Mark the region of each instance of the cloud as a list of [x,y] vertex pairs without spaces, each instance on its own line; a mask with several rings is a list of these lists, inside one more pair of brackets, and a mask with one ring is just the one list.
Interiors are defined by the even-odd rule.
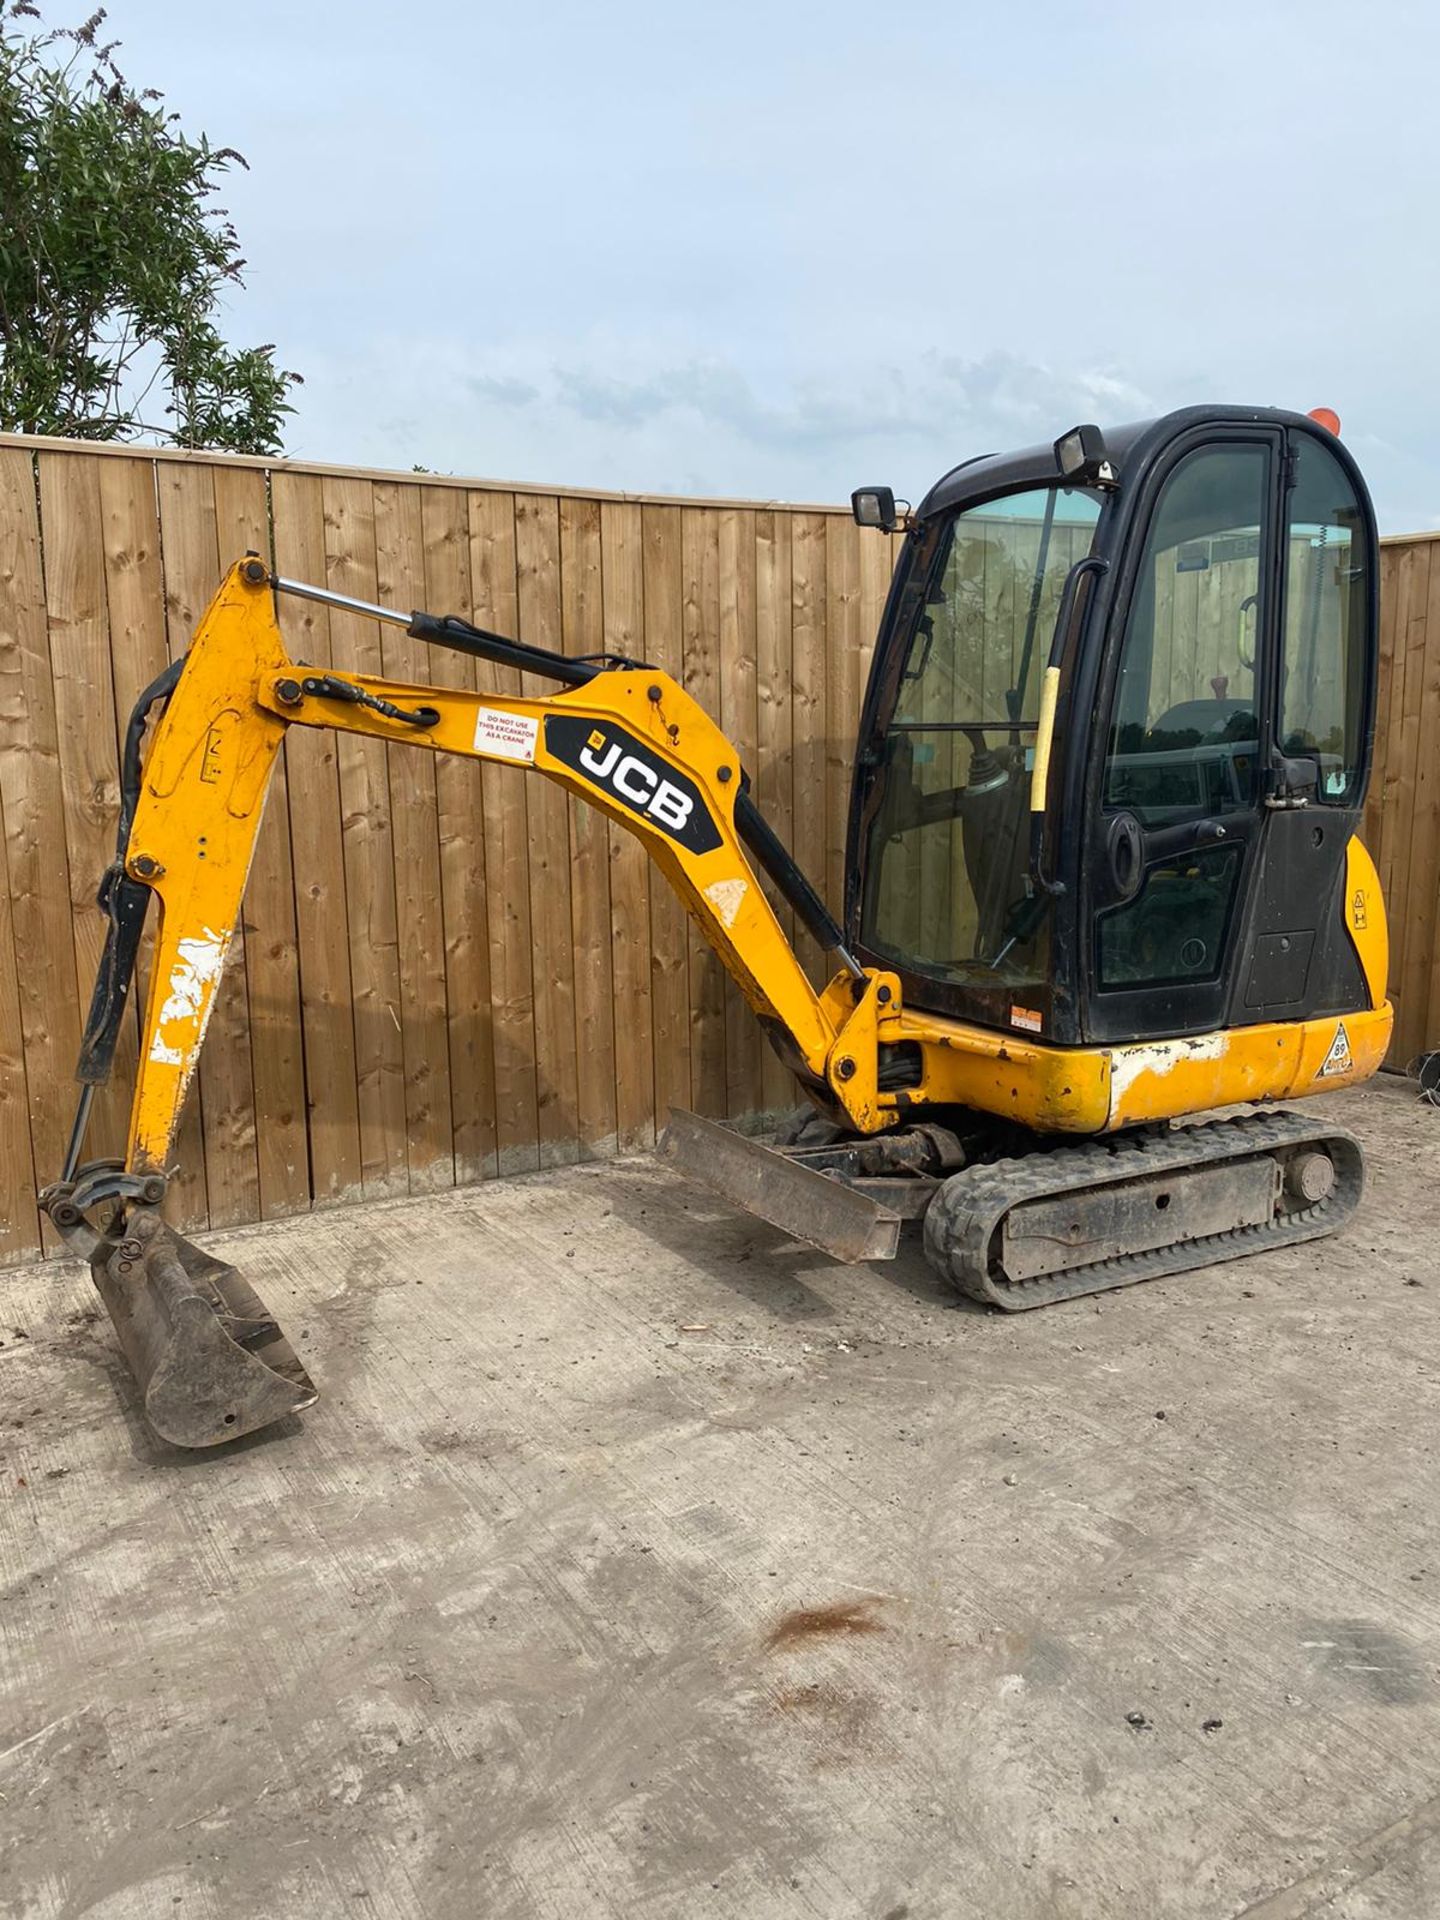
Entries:
[[492,400],[504,406],[524,406],[540,397],[538,388],[522,380],[506,377],[473,377],[469,383],[471,391],[482,400]]
[[630,379],[588,363],[551,366],[530,380],[502,377],[471,380],[472,393],[505,408],[533,410],[605,428],[619,438],[666,424],[679,435],[699,427],[724,433],[760,451],[816,456],[878,440],[932,440],[938,435],[962,435],[970,452],[976,435],[999,447],[1028,435],[1047,440],[1079,413],[1098,412],[1111,421],[1144,413],[1154,404],[1142,390],[1106,368],[1061,372],[1000,352],[972,360],[932,353],[857,378],[853,369],[840,367],[760,393],[736,364],[720,359],[688,359]]
[[[810,356],[797,371],[776,340],[737,342],[735,352],[690,350],[682,329],[641,333],[589,325],[572,336],[560,331],[481,341],[443,334],[417,339],[378,334],[335,345],[317,337],[296,357],[307,375],[288,442],[294,455],[408,470],[416,461],[435,471],[570,488],[839,503],[856,484],[883,480],[914,500],[955,464],[975,455],[1044,443],[1082,419],[1110,427],[1208,399],[1294,402],[1296,396],[1266,379],[1235,380],[1200,362],[1146,374],[1109,361],[1060,362],[1005,349],[969,354],[930,348],[887,359]],[[1401,530],[1433,524],[1433,459],[1423,414],[1399,429],[1383,407],[1356,399],[1345,408],[1347,435],[1375,485],[1382,528]]]

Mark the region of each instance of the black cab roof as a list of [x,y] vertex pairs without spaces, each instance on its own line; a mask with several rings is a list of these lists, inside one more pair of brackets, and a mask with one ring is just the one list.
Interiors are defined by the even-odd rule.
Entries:
[[[1103,429],[1106,445],[1120,485],[1133,481],[1170,442],[1201,425],[1259,425],[1303,430],[1334,446],[1334,437],[1310,417],[1284,409],[1199,404],[1151,419]],[[1053,485],[1058,476],[1053,442],[1014,452],[976,456],[953,468],[931,487],[915,511],[920,520],[1010,492]]]

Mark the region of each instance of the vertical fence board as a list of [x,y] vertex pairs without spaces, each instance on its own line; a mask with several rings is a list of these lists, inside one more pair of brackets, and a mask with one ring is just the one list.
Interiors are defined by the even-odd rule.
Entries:
[[[682,586],[683,686],[708,714],[719,717],[721,691],[719,557],[719,529],[715,515],[704,508],[683,508],[682,513]],[[728,980],[721,962],[695,923],[687,919],[686,931],[689,957],[690,1037],[693,1098],[697,1112],[718,1117],[726,1114],[725,995]]]
[[[166,668],[167,656],[164,586],[155,470],[147,461],[102,461],[99,473],[107,605],[117,734],[115,748],[118,766],[129,719],[141,693]],[[120,1031],[112,1072],[121,1089],[131,1089],[138,1061],[138,1010],[141,992],[132,991],[131,1005]],[[148,959],[156,920],[151,912],[138,968],[137,989],[148,979]]]
[[[1418,695],[1424,651],[1424,611],[1427,597],[1430,551],[1428,545],[1409,548],[1402,557],[1396,601],[1386,781],[1383,803],[1385,814],[1383,839],[1386,861],[1384,877],[1390,929],[1390,978],[1392,995],[1402,973],[1406,940],[1411,829],[1413,822],[1419,717]],[[1398,1006],[1392,1057],[1403,1055],[1403,1013]]]
[[[781,510],[765,509],[756,514],[756,649],[757,761],[755,792],[758,807],[787,849],[793,849],[793,745],[791,515]],[[769,1112],[797,1105],[793,1078],[767,1043],[762,1054],[762,1107]],[[767,880],[765,889],[786,936],[794,940],[795,913]]]
[[876,639],[891,581],[894,563],[900,544],[889,537],[870,530],[861,535],[860,554],[861,603],[860,625],[862,656],[858,668],[858,694],[856,706],[856,728],[858,733],[860,707],[868,681]]
[[[21,1032],[26,1062],[34,1177],[41,1186],[59,1175],[77,1094],[73,1081],[81,1027],[80,1002],[70,964],[71,916],[55,699],[41,565],[34,459],[27,451],[0,448],[0,746],[0,802],[3,806]],[[19,1172],[6,1183],[18,1192]],[[58,1244],[46,1223],[47,1244]]]
[[1424,1046],[1420,1000],[1421,982],[1426,978],[1436,902],[1433,867],[1437,807],[1440,803],[1440,761],[1431,729],[1436,719],[1440,648],[1428,646],[1429,621],[1440,578],[1429,543],[1422,551],[1412,585],[1406,637],[1400,742],[1402,760],[1395,895],[1389,906],[1394,945],[1390,973],[1391,990],[1397,1007],[1392,1059],[1402,1065]]
[[[41,519],[45,529],[44,570],[70,889],[73,951],[69,976],[78,1007],[87,1008],[104,943],[106,925],[95,899],[99,878],[113,858],[119,793],[98,459],[51,454],[39,458]],[[129,1104],[124,1085],[114,1080],[97,1092],[86,1143],[87,1158],[123,1153]],[[62,966],[61,954],[55,953],[51,963]]]
[[[603,1154],[615,1151],[617,1121],[612,918],[610,891],[609,824],[604,816],[580,800],[568,801],[572,920],[571,944],[574,957],[577,1136],[582,1149]],[[561,499],[559,515],[563,650],[570,655],[591,655],[605,649],[601,513],[599,501]]]
[[[408,1180],[411,1193],[435,1192],[454,1185],[456,1155],[447,1006],[445,922],[436,775],[439,757],[423,749],[397,747],[387,750],[392,825]],[[401,607],[426,596],[422,491],[414,486],[377,483],[374,490],[376,595],[380,604]],[[389,623],[380,632],[382,670],[389,679],[439,683],[464,684],[462,657],[446,652],[441,662],[426,657],[434,651]],[[483,1004],[469,1008],[464,1045],[483,1047],[488,1084],[490,1055],[488,953],[482,970]],[[468,542],[462,506],[455,538],[455,557],[468,576]],[[472,776],[471,786],[479,793],[476,769],[465,768]],[[466,926],[475,926],[473,908]]]
[[[650,862],[636,836],[612,823],[609,827],[612,1005],[617,1144],[622,1152],[652,1145],[655,1135],[654,1045],[652,1036]],[[604,647],[631,659],[645,656],[643,532],[639,505],[609,501],[601,503],[601,546]]]
[[[528,791],[530,915],[533,934],[535,1053],[537,1071],[539,1164],[543,1166],[568,1163],[578,1157],[578,1076],[575,1052],[575,991],[568,802],[563,790],[550,782],[530,780]],[[559,501],[519,494],[515,501],[516,578],[519,638],[553,652],[561,649]],[[555,682],[527,674],[520,681],[526,694],[544,696],[555,692]]]
[[[450,1094],[453,1123],[454,1179],[463,1183],[493,1174],[497,1165],[497,1061],[503,1029],[495,998],[497,973],[491,945],[496,924],[492,905],[487,907],[487,882],[500,851],[490,840],[506,828],[488,780],[476,766],[439,755],[434,769],[439,857]],[[438,614],[484,618],[482,585],[474,570],[475,538],[469,505],[463,491],[425,492],[420,503],[424,578],[408,595],[401,590],[401,604],[420,603]],[[483,684],[484,668],[454,650],[416,643],[412,655],[416,677],[420,682],[472,689]],[[497,509],[499,526],[509,530],[508,500]]]
[[[692,1106],[688,942],[686,916],[673,890],[653,873],[650,890],[652,951],[651,959],[656,1125],[663,1128],[672,1106],[688,1109]],[[677,679],[683,675],[683,564],[681,508],[647,505],[642,508],[645,658]]]
[[[34,753],[23,737],[31,722],[26,703],[27,685],[37,683],[44,623],[38,547],[34,472],[28,455],[0,452],[0,825],[0,1124],[0,1261],[8,1263],[28,1258],[43,1248],[35,1189],[60,1173],[60,1157],[38,1163],[32,1140],[32,1111],[63,1125],[63,1115],[37,1096],[32,1109],[31,1080],[39,1068],[54,1064],[48,1022],[35,1027],[35,993],[22,994],[21,975],[43,976],[57,971],[44,963],[42,952],[19,939],[37,930],[38,913],[24,914],[22,882],[35,883]],[[33,1031],[41,1043],[33,1055],[28,1044]]]
[[[1423,649],[1418,696],[1418,750],[1415,776],[1404,960],[1397,993],[1406,1060],[1427,1048],[1430,1031],[1430,989],[1436,946],[1436,910],[1440,897],[1440,751],[1440,610],[1440,566],[1435,565],[1432,551],[1423,622]],[[1407,703],[1413,698],[1407,678]]]
[[[717,514],[719,585],[718,627],[720,664],[719,706],[715,709],[720,725],[737,750],[736,778],[742,768],[755,779],[758,747],[756,547],[758,542],[755,510],[728,507]],[[724,983],[726,1114],[742,1115],[760,1112],[763,1103],[762,1034],[746,1000],[726,975]]]
[[[634,501],[95,450],[31,449],[11,439],[0,453],[0,1263],[54,1243],[35,1210],[36,1184],[58,1172],[74,1104],[73,1063],[104,927],[92,894],[112,850],[123,727],[140,690],[185,646],[225,567],[248,548],[274,559],[280,572],[382,604],[453,612],[574,656],[607,650],[650,661],[677,677],[730,735],[764,813],[839,916],[845,912],[845,834],[854,745],[872,645],[899,548],[833,512],[721,503]],[[672,1104],[737,1115],[793,1105],[795,1091],[734,989],[633,835],[521,770],[296,727],[277,766],[236,946],[179,1143],[174,1217],[187,1226],[271,1217],[361,1193],[421,1192],[591,1153],[649,1146]],[[1378,734],[1364,829],[1390,906],[1396,1064],[1440,1043],[1440,544],[1422,536],[1383,547]],[[519,674],[414,640],[400,629],[282,597],[280,615],[292,653],[315,664],[496,693],[521,691]],[[88,1150],[118,1147],[136,1060],[133,1009]],[[802,933],[801,953],[819,980],[834,968]],[[1011,587],[996,574],[1000,618]]]
[[1391,968],[1397,956],[1397,931],[1393,923],[1398,838],[1395,822],[1403,770],[1401,733],[1409,604],[1418,552],[1414,546],[1381,549],[1381,623],[1375,765],[1367,798],[1364,836],[1379,873],[1383,898],[1391,905]]
[[[409,1191],[394,857],[386,744],[349,732],[336,737],[350,953],[351,1005],[354,1030],[362,1187],[366,1197],[385,1197]],[[369,479],[329,476],[322,483],[325,542],[325,584],[334,592],[375,604],[377,597],[373,488]],[[379,675],[384,667],[379,623],[337,607],[330,612],[331,661],[343,670]]]
[[[792,675],[793,855],[818,888],[824,890],[826,865],[826,606],[826,518],[816,514],[797,514],[792,523]],[[812,937],[797,923],[796,944],[813,979],[821,983],[833,969],[831,957],[822,955]]]
[[825,899],[836,919],[843,921],[846,823],[864,651],[861,624],[861,531],[852,520],[833,518],[826,528],[827,652],[825,755],[827,845],[824,881]]
[[[363,1180],[340,796],[335,735],[326,730],[295,726],[285,741],[289,786],[312,1189],[317,1204],[359,1197]],[[322,482],[313,476],[279,473],[273,483],[275,566],[283,577],[322,585],[325,577],[325,536]],[[282,594],[279,602],[281,626],[291,657],[321,667],[332,664],[328,610],[317,603]]]
[[40,1252],[35,1173],[30,1141],[28,1089],[14,934],[12,901],[5,845],[0,844],[0,1263],[9,1264]]
[[[530,1170],[539,1164],[539,1099],[529,857],[531,779],[519,769],[491,763],[483,769],[485,851],[483,869],[468,850],[463,855],[482,879],[486,904],[492,993],[496,1130],[499,1172]],[[519,623],[515,499],[511,494],[475,491],[469,499],[470,569],[475,621],[491,630],[516,636]],[[479,690],[516,694],[522,690],[519,673],[482,661],[475,670]]]
[[1380,552],[1380,620],[1378,640],[1377,701],[1372,767],[1361,832],[1384,883],[1385,863],[1383,802],[1390,776],[1390,730],[1386,722],[1393,688],[1396,646],[1397,600],[1402,554],[1392,547]]

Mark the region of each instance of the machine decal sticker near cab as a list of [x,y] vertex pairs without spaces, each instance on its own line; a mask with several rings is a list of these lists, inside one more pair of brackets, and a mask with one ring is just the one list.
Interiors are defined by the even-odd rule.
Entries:
[[502,758],[525,764],[533,764],[538,725],[534,718],[486,706],[477,708],[474,738],[475,750],[493,757]]
[[657,759],[643,742],[613,723],[565,715],[546,717],[544,738],[546,750],[557,760],[576,770],[632,812],[658,828],[693,854],[711,853],[722,845],[722,838],[696,785],[678,770]]

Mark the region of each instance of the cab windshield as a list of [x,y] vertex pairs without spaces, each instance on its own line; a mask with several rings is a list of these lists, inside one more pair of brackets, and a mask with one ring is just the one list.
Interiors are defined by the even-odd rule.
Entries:
[[1026,895],[1029,785],[1041,684],[1065,580],[1074,563],[1090,552],[1102,500],[1090,490],[1041,488],[987,502],[948,518],[914,554],[915,590],[901,616],[910,631],[869,807],[860,941],[865,947],[907,969],[974,986],[1049,985],[1049,917],[1036,911]]

